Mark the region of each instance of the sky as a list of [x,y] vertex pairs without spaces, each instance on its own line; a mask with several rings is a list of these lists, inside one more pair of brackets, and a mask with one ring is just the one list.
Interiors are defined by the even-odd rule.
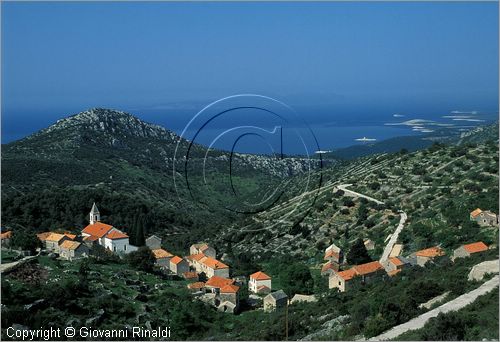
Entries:
[[256,93],[276,98],[293,107],[313,126],[350,122],[351,126],[362,122],[366,125],[379,125],[383,116],[391,117],[395,113],[428,117],[446,114],[453,110],[474,110],[498,116],[498,3],[427,2],[417,3],[376,2],[372,3],[248,3],[88,2],[52,2],[48,3],[2,2],[2,143],[17,139],[49,125],[58,119],[94,107],[104,107],[128,111],[142,118],[178,131],[205,105],[222,97],[242,93]]

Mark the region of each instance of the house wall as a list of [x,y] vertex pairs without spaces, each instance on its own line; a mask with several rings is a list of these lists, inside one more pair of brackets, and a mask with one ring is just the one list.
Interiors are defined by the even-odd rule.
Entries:
[[111,240],[113,239],[104,238],[104,247],[109,250],[116,253],[128,253],[131,251],[129,247],[129,238]]
[[431,260],[431,258],[420,256],[418,256],[416,257],[417,265],[421,266],[425,266],[426,263]]
[[213,273],[209,278],[215,275],[224,278],[229,278],[229,268],[221,268],[216,270],[209,268],[207,269],[211,270],[209,271]]
[[267,295],[264,299],[264,309],[265,311],[269,311],[278,310],[286,307],[287,303],[287,298],[284,298],[276,301],[272,296],[267,297]]
[[184,272],[188,272],[189,270],[189,264],[184,260],[183,260],[177,264],[170,262],[170,270],[174,273],[178,275],[182,275]]
[[463,246],[460,247],[454,250],[453,258],[458,258],[469,257],[470,255]]
[[237,293],[220,293],[220,301],[223,302],[228,301],[236,305],[236,307],[239,307],[239,297]]
[[332,274],[329,278],[329,289],[338,288],[340,292],[345,292],[347,289],[347,282],[342,278],[336,274]]
[[163,267],[170,268],[170,257],[166,257],[164,258],[156,259],[156,265]]
[[154,237],[148,237],[145,242],[146,246],[150,248],[152,250],[156,249],[160,249],[161,247],[161,239]]
[[253,279],[251,278],[249,282],[249,290],[254,293],[257,293],[258,291],[258,287],[263,286],[267,286],[270,290],[272,287],[271,279],[267,280],[259,280]]

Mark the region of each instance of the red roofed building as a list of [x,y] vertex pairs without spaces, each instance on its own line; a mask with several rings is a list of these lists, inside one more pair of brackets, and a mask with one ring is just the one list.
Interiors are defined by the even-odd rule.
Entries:
[[381,278],[385,273],[384,268],[381,263],[377,261],[367,263],[353,266],[353,267],[347,270],[333,273],[329,278],[329,288],[338,288],[340,292],[345,292],[349,287],[353,280],[358,280],[364,283],[368,283],[376,279]]
[[414,254],[416,258],[416,263],[420,266],[425,266],[426,263],[436,258],[441,257],[445,255],[445,252],[438,246],[434,246],[436,247],[431,247],[426,249],[415,252]]
[[398,273],[402,270],[405,265],[405,264],[400,257],[390,257],[385,261],[383,265],[385,270],[389,276],[392,276]]
[[475,221],[481,226],[497,226],[498,224],[498,216],[494,213],[488,210],[484,211],[479,208],[476,209],[470,213],[470,220]]
[[461,246],[455,250],[454,251],[453,259],[468,257],[473,254],[483,252],[488,250],[488,246],[484,243],[480,241],[481,242],[477,242]]
[[339,264],[335,262],[331,261],[329,261],[322,266],[321,273],[322,276],[328,276],[334,272],[338,272],[339,270]]
[[187,257],[190,266],[194,268],[198,273],[204,273],[209,278],[215,275],[220,277],[227,278],[229,277],[229,266],[216,259],[213,258],[202,253],[197,253]]
[[251,274],[249,280],[249,291],[258,294],[266,294],[270,292],[272,288],[272,280],[270,276],[261,271],[258,271],[258,272]]
[[184,273],[189,271],[189,266],[188,262],[184,259],[179,257],[180,256],[173,256],[170,260],[170,271],[179,276],[180,276]]
[[82,230],[82,235],[87,242],[94,241],[112,252],[121,253],[128,253],[137,249],[138,248],[129,244],[129,236],[116,228],[110,225],[100,222],[100,214],[95,203],[94,203],[89,215],[90,219],[90,224]]
[[7,232],[0,233],[0,237],[1,245],[5,247],[9,246],[10,245],[10,241],[12,237],[12,231],[5,231]]
[[206,284],[205,284],[207,288],[211,289],[213,293],[219,293],[220,289],[227,285],[232,285],[234,282],[234,280],[217,276],[213,276],[207,280]]
[[220,304],[218,308],[219,311],[235,313],[239,307],[239,286],[233,285],[234,284],[230,284],[223,286],[220,290],[220,294],[219,296]]

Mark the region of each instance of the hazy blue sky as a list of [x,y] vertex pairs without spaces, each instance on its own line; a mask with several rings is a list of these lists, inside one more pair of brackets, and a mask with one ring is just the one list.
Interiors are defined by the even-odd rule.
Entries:
[[10,3],[2,2],[2,106],[3,134],[16,136],[46,126],[58,118],[92,107],[108,107],[127,110],[168,126],[179,126],[205,104],[220,97],[238,93],[258,93],[279,98],[307,113],[308,120],[315,123],[339,120],[332,112],[350,113],[353,117],[401,112],[444,113],[453,109],[497,111],[498,98],[498,3],[156,3]]

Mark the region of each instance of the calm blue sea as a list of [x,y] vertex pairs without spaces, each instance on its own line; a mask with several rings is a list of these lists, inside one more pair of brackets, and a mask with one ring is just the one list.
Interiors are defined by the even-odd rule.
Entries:
[[[434,130],[450,125],[448,129],[465,129],[498,120],[498,115],[496,110],[473,113],[452,113],[448,109],[416,115],[402,114],[395,114],[388,111],[384,111],[361,113],[351,113],[346,115],[318,113],[312,113],[302,114],[300,118],[307,124],[317,141],[320,150],[332,150],[353,145],[366,143],[355,140],[364,137],[378,141],[399,136],[426,134],[425,130]],[[45,112],[40,111],[35,113],[16,113],[10,112],[2,114],[2,143],[6,143],[20,139],[39,130],[47,127],[59,119],[69,115],[56,111]],[[266,117],[261,117],[257,114],[243,112],[239,116],[235,115],[229,118],[225,118],[205,127],[203,134],[199,135],[196,141],[203,144],[208,145],[220,134],[226,130],[239,125],[254,125],[271,131],[274,126],[283,126],[279,121],[274,122]],[[149,110],[125,110],[148,122],[160,125],[181,134],[191,118],[195,115],[194,111],[188,110],[172,112]],[[253,153],[270,153],[269,145],[257,136],[248,135],[239,141],[235,148],[238,152]],[[287,154],[303,154],[304,148],[301,141],[294,134],[293,127],[287,127],[285,123],[282,128],[283,152]],[[215,147],[226,149],[230,149],[234,143],[231,139],[231,135],[226,135],[224,139],[219,139]],[[418,122],[414,124],[400,124],[410,120],[427,120],[433,122]],[[192,127],[188,132],[187,138],[192,138],[194,132],[198,127]],[[78,109],[68,113],[78,113]],[[277,143],[273,137],[271,144]]]

